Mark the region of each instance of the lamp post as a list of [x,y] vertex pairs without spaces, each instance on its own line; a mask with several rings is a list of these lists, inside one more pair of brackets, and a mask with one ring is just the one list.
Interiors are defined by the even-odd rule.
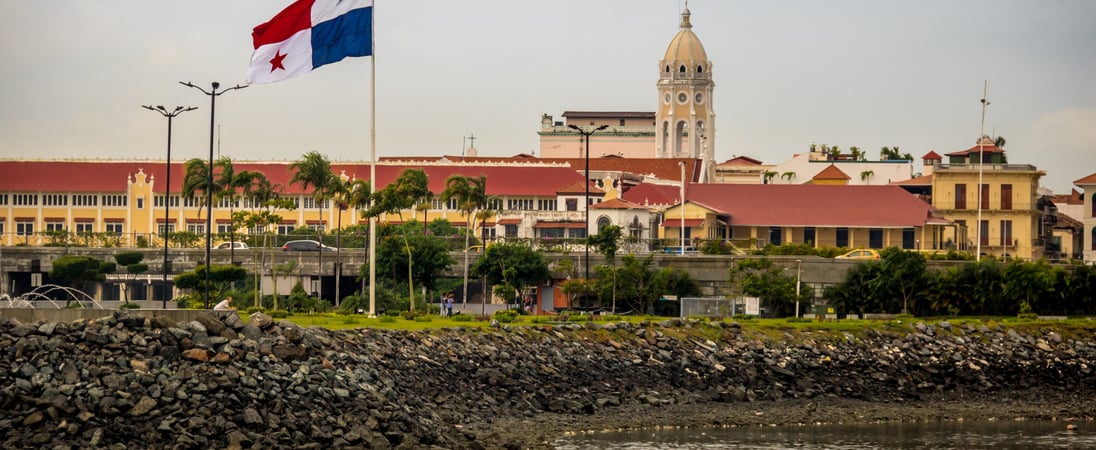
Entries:
[[210,299],[209,295],[210,287],[211,254],[212,204],[213,179],[214,147],[215,105],[216,97],[233,90],[246,88],[246,85],[237,85],[218,92],[221,83],[215,81],[211,83],[212,89],[208,91],[192,83],[179,81],[182,85],[196,89],[211,98],[211,105],[209,159],[207,169],[208,175],[206,189],[207,216],[206,227],[206,237],[205,260],[206,265],[205,284],[204,309],[210,309]]
[[590,195],[589,188],[589,154],[590,137],[597,132],[608,128],[608,125],[602,125],[590,131],[586,131],[574,124],[569,124],[568,127],[575,130],[584,137],[585,143],[585,167],[584,171],[585,179],[585,195],[584,199],[585,223],[585,228],[587,236],[587,242],[585,246],[585,278],[588,282],[590,278],[589,271],[589,244],[588,240],[589,230],[589,199]]
[[164,204],[165,202],[165,215],[163,239],[164,239],[163,264],[163,290],[162,309],[167,309],[168,286],[167,282],[168,274],[168,242],[170,218],[170,177],[172,122],[173,118],[184,112],[195,110],[198,107],[190,107],[176,106],[174,110],[170,111],[159,105],[155,107],[147,105],[142,105],[143,108],[159,113],[168,119],[166,174]]
[[797,258],[796,263],[797,261],[796,292],[796,305],[795,316],[796,318],[800,317],[800,297],[801,275],[801,266],[802,260]]

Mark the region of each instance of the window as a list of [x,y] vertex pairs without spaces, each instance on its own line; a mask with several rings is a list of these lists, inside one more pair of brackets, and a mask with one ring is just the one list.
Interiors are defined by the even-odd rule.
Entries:
[[610,218],[603,216],[598,218],[596,223],[597,225],[597,229],[600,230],[608,226],[612,225],[612,222]]
[[43,194],[42,196],[43,206],[68,206],[68,194]]
[[1096,227],[1094,227],[1091,231],[1091,236],[1090,240],[1091,244],[1091,250],[1096,250]]
[[201,202],[198,198],[194,197],[189,197],[184,199],[184,207],[192,208],[198,206],[202,203]]
[[699,73],[703,73],[703,67],[702,65],[698,65],[696,68],[696,72]]
[[217,224],[217,233],[222,234],[228,234],[232,232],[233,232],[231,224]]
[[533,199],[507,199],[507,209],[512,210],[534,210],[534,204]]
[[16,221],[16,235],[21,236],[26,236],[34,234],[34,222],[30,221]]
[[556,210],[556,206],[557,202],[555,199],[537,199],[537,209],[543,211],[552,211]]
[[563,238],[565,235],[565,230],[562,228],[540,228],[538,232],[540,238]]
[[569,211],[577,211],[577,199],[566,199],[566,210]]
[[956,184],[955,188],[954,209],[966,209],[966,184]]
[[102,206],[109,207],[123,207],[128,205],[127,197],[123,195],[108,195],[104,194],[102,197]]
[[983,209],[987,209],[989,206],[989,184],[981,184],[980,193],[980,207]]
[[5,222],[1,221],[0,222],[0,236],[3,236],[5,231],[4,228]]
[[91,222],[77,222],[75,225],[75,232],[78,234],[83,234],[90,233],[94,232],[94,224]]
[[619,122],[619,126],[625,126],[625,119],[620,119]]
[[0,205],[8,205],[8,198],[9,198],[8,194],[4,193],[0,195]]
[[981,245],[989,245],[989,224],[988,220],[983,220],[980,222],[979,239]]
[[782,227],[769,227],[769,242],[774,245],[781,245],[782,239],[781,241],[782,235]]
[[144,198],[142,197],[138,197],[137,200],[137,209],[143,209],[144,207]]
[[286,235],[292,232],[295,228],[295,224],[279,224],[277,227],[277,235]]
[[12,197],[13,201],[13,205],[18,206],[38,206],[38,198],[37,194],[13,194]]
[[836,228],[836,240],[835,245],[838,247],[849,247],[849,232],[848,228]]
[[165,233],[165,227],[166,229],[166,233],[170,234],[175,232],[175,224],[171,223],[165,224],[162,223],[158,225],[158,234],[162,237]]
[[574,238],[587,238],[587,230],[584,228],[570,228],[569,231],[569,237]]
[[679,68],[679,72],[682,73],[686,73],[687,71],[686,67],[685,65],[681,65]]
[[505,232],[505,237],[510,238],[514,238],[518,237],[518,225],[514,224],[515,225],[505,225],[504,234]]
[[98,195],[82,194],[73,195],[73,206],[98,206]]
[[883,248],[884,234],[882,229],[878,228],[869,229],[869,248],[879,249]]
[[816,240],[816,229],[813,227],[805,227],[803,234],[803,244],[813,245]]
[[912,228],[906,228],[902,230],[902,249],[915,249],[916,247],[915,230]]
[[56,221],[49,221],[45,223],[45,230],[47,231],[56,232],[65,231],[64,222]]
[[306,226],[311,230],[319,232],[323,232],[325,229],[325,227],[323,223],[310,223]]
[[120,234],[124,233],[124,223],[120,222],[114,222],[112,223],[106,223],[105,226],[106,232],[120,235]]
[[191,233],[200,234],[205,234],[206,228],[204,223],[192,223],[187,225],[187,231]]
[[1012,210],[1012,184],[1001,184],[1001,204],[1000,209],[1005,210]]
[[1002,246],[1013,246],[1012,235],[1012,220],[1000,220],[1000,237]]

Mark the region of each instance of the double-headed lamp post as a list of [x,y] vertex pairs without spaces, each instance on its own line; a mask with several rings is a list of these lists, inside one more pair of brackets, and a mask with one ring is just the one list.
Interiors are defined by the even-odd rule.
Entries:
[[176,106],[174,110],[168,111],[164,106],[160,105],[154,107],[149,105],[142,105],[143,108],[159,113],[168,119],[167,138],[167,148],[166,173],[164,201],[165,212],[164,221],[164,229],[163,238],[164,242],[163,263],[163,291],[162,308],[167,309],[168,285],[168,242],[170,218],[170,193],[171,171],[170,167],[171,163],[172,121],[173,118],[184,112],[195,110],[198,107],[192,107]]
[[206,188],[207,217],[206,226],[206,237],[205,262],[206,264],[204,309],[210,309],[210,299],[209,295],[210,287],[211,254],[212,204],[214,152],[215,103],[216,97],[232,90],[247,88],[247,85],[238,85],[227,88],[219,92],[220,83],[215,81],[211,84],[212,90],[208,91],[192,83],[179,81],[182,85],[196,89],[211,97],[211,109],[210,132],[209,159],[207,168],[208,176]]
[[585,168],[584,172],[585,178],[585,203],[584,207],[585,215],[585,228],[587,236],[587,242],[585,246],[585,278],[588,282],[590,278],[589,271],[589,209],[590,203],[589,199],[590,195],[589,188],[590,181],[589,177],[590,137],[597,132],[608,128],[608,125],[602,125],[590,131],[586,131],[574,124],[569,124],[568,127],[575,130],[585,138]]

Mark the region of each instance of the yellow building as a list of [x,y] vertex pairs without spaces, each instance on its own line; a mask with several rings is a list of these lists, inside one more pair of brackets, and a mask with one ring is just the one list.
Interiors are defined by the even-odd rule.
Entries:
[[983,137],[976,145],[968,149],[947,154],[948,162],[937,162],[932,169],[932,203],[944,217],[958,224],[953,233],[944,237],[955,243],[958,248],[998,257],[1015,257],[1031,260],[1043,257],[1045,244],[1042,216],[1038,200],[1039,181],[1044,172],[1029,164],[1008,164],[1004,150],[996,146],[992,138]]

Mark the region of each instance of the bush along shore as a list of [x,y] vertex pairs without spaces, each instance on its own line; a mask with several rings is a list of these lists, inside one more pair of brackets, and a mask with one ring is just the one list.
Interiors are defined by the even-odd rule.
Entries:
[[[558,433],[590,427],[636,427],[660,425],[743,425],[769,422],[943,419],[1011,400],[1012,410],[1033,418],[1091,417],[1094,412],[1096,334],[1091,327],[1041,324],[1006,329],[994,324],[901,323],[847,333],[824,328],[780,331],[744,328],[736,324],[676,320],[654,323],[571,324],[483,329],[453,328],[419,331],[307,329],[257,313],[244,322],[236,314],[207,314],[190,323],[171,323],[161,316],[150,319],[122,311],[96,321],[24,324],[0,318],[0,429],[7,448],[547,448]],[[920,413],[896,416],[880,406],[913,404]]]

